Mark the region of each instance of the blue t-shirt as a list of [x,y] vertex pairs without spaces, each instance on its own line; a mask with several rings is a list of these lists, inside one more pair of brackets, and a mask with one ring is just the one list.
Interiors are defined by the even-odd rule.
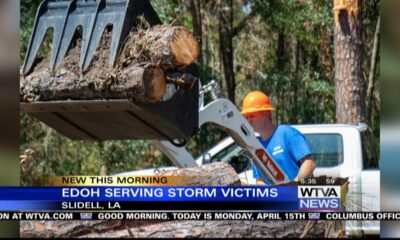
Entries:
[[[304,136],[296,129],[288,125],[278,125],[273,133],[268,140],[264,141],[260,136],[258,139],[262,144],[267,151],[270,156],[274,159],[281,169],[288,177],[290,180],[294,180],[297,175],[301,165],[300,160],[307,156],[311,154],[310,148]],[[254,163],[252,163],[253,175],[254,178],[263,178],[266,184],[270,186],[270,182],[268,180]]]

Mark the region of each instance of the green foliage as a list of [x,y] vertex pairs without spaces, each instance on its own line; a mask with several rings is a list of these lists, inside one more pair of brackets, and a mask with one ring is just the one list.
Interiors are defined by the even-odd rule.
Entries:
[[[327,81],[317,72],[312,72],[307,69],[294,73],[287,70],[282,70],[272,69],[268,76],[267,80],[259,84],[258,88],[270,94],[271,100],[273,102],[276,109],[275,116],[276,121],[282,123],[296,124],[315,123],[333,123],[335,114],[334,93],[334,88],[331,83]],[[293,85],[296,85],[297,91],[293,91]]]
[[20,24],[21,28],[20,33],[20,43],[21,41],[20,48],[20,57],[21,61],[22,61],[27,48],[27,47],[30,37],[34,23],[37,8],[42,0],[23,0],[25,1],[21,1],[20,6]]
[[191,19],[190,18],[187,10],[185,4],[182,3],[182,1],[174,0],[152,0],[151,3],[156,11],[158,15],[163,23],[170,24],[178,26],[185,26],[191,29],[192,27]]
[[267,24],[277,32],[284,33],[288,36],[294,36],[300,41],[314,46],[318,44],[319,40],[319,36],[312,32],[319,26],[323,27],[327,30],[329,30],[332,23],[332,9],[333,1],[329,0],[309,1],[288,0],[266,1],[261,1],[255,0],[253,9],[257,11]]

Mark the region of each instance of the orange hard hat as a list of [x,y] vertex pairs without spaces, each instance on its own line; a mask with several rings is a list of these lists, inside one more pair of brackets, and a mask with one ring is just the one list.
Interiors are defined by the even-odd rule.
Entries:
[[255,112],[266,111],[272,111],[276,109],[272,107],[272,106],[268,96],[262,92],[260,91],[252,91],[244,98],[242,108],[242,114],[247,114]]

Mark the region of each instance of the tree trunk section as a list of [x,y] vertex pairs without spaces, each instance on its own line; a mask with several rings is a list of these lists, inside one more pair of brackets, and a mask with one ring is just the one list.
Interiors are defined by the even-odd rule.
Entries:
[[228,99],[235,103],[235,91],[236,87],[234,71],[233,56],[233,41],[232,37],[233,27],[233,0],[228,0],[226,1],[220,1],[219,6],[219,33],[220,51],[223,68],[225,78],[225,82],[226,83],[222,84],[224,92],[228,92]]
[[41,68],[26,77],[20,77],[20,100],[25,102],[40,101],[63,100],[71,99],[76,100],[85,100],[109,98],[115,99],[122,98],[127,98],[142,102],[157,102],[163,97],[166,87],[166,79],[161,68],[151,63],[146,63],[127,67],[121,70],[117,76],[114,72],[109,72],[104,76],[96,78],[89,78],[83,79],[75,72],[64,68],[58,71],[54,76],[45,68]]
[[368,80],[368,84],[367,88],[366,99],[367,119],[371,119],[371,114],[373,106],[372,105],[374,88],[375,86],[375,72],[378,60],[379,41],[380,29],[380,17],[379,15],[377,22],[374,37],[372,52],[371,56],[370,69]]
[[336,121],[339,123],[348,123],[365,122],[366,118],[365,111],[365,86],[362,73],[362,59],[361,36],[361,0],[334,0],[334,35],[335,57],[335,88],[336,110]]
[[[81,237],[116,237],[153,238],[238,238],[274,238],[299,237],[307,223],[307,221],[300,221],[298,222],[288,221],[207,221],[172,221],[167,224],[163,223],[145,226],[141,228],[134,228],[126,229],[109,233],[90,233]],[[319,224],[317,228],[312,229],[309,233],[310,236],[323,236],[325,230],[323,224]]]
[[302,119],[298,117],[299,110],[298,97],[299,93],[298,91],[300,79],[299,76],[299,54],[300,44],[298,39],[294,38],[292,39],[291,40],[291,52],[292,56],[291,60],[293,71],[294,78],[291,81],[291,86],[293,90],[293,93],[291,97],[292,100],[291,105],[291,110],[289,120],[290,123],[295,124],[299,124],[299,119]]
[[207,53],[203,50],[205,50],[203,46],[203,36],[202,25],[201,4],[201,0],[189,0],[189,9],[191,14],[193,25],[193,33],[196,38],[201,49],[201,51],[199,51],[199,60],[201,67],[206,62],[204,56],[206,56],[202,53]]
[[183,177],[184,181],[184,185],[191,186],[235,186],[240,185],[240,180],[237,174],[231,165],[223,162],[215,162],[217,163],[208,164],[197,167],[191,168],[184,168],[162,172],[157,174],[163,176],[178,176]]
[[278,33],[278,43],[276,51],[277,59],[278,69],[283,71],[285,66],[286,61],[285,46],[285,35],[282,33]]
[[[191,220],[162,222],[154,221],[59,221],[21,221],[21,226],[22,230],[20,236],[26,238],[30,237],[38,238],[73,237],[96,238],[119,238],[123,237],[140,238],[217,238],[244,238],[298,238],[303,235],[304,237],[324,237],[326,225],[333,225],[333,221],[326,222],[318,221],[304,234],[304,229],[313,221],[270,221],[252,220],[208,221],[195,221]],[[326,235],[331,237],[336,237],[336,232],[334,228],[331,228],[331,232]]]
[[[284,71],[286,59],[285,39],[285,35],[279,31],[278,35],[277,44],[276,54],[277,60],[277,69],[280,71]],[[277,122],[285,122],[284,118],[285,114],[285,101],[288,101],[285,97],[285,91],[281,88],[285,87],[281,84],[278,84],[278,85],[275,91],[277,92],[277,104],[279,107],[276,112],[276,116]]]
[[119,65],[123,65],[138,62],[149,61],[165,69],[169,69],[192,64],[197,60],[199,52],[197,41],[195,37],[184,27],[173,27],[165,25],[157,25],[147,30],[145,29],[139,29],[131,33],[119,59]]

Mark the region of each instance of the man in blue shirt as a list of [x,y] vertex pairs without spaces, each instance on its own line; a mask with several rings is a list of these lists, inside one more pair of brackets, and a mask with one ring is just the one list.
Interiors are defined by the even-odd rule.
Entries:
[[[260,91],[255,91],[248,94],[243,101],[242,113],[250,124],[251,124],[255,132],[261,136],[258,138],[269,154],[292,181],[298,181],[312,176],[312,174],[315,168],[315,164],[311,154],[311,150],[303,135],[296,129],[288,125],[276,125],[272,123],[272,111],[274,110],[267,95]],[[258,167],[252,164],[253,172],[253,176],[257,179],[257,183],[270,185],[268,180],[258,168]]]

